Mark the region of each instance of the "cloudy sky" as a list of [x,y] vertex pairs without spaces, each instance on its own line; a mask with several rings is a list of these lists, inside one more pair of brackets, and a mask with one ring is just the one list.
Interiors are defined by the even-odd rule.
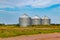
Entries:
[[60,0],[0,0],[0,23],[11,24],[15,24],[20,22],[18,21],[20,16],[24,14],[25,13],[32,17],[35,15],[37,15],[41,17],[42,18],[44,16],[49,16],[47,17],[51,18],[51,22],[54,23],[60,23]]

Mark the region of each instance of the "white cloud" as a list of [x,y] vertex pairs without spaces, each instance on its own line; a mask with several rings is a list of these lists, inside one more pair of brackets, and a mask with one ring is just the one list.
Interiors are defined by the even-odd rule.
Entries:
[[8,5],[0,5],[0,8],[14,8],[14,6]]
[[9,14],[7,13],[12,14],[19,13],[15,11],[16,12],[12,11],[0,10],[0,14],[1,13]]
[[[60,0],[0,0],[0,4],[1,6],[0,7],[16,7],[14,6],[19,7],[23,7],[27,5],[29,5],[33,7],[38,7],[43,8],[41,7],[46,7],[56,4],[60,4]],[[2,6],[3,5],[5,6]]]

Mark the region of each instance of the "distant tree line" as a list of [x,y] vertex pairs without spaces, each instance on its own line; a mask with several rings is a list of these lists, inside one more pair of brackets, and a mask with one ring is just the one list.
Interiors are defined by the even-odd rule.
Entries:
[[0,26],[6,25],[4,24],[0,24]]
[[60,26],[60,24],[52,24],[50,25],[55,25]]
[[[7,24],[7,26],[19,26],[19,24]],[[56,25],[56,26],[60,26],[60,24],[50,24],[50,25]],[[6,25],[6,24],[3,24],[3,23],[2,24],[0,23],[0,26]],[[32,26],[41,26],[41,25],[32,25]],[[42,26],[44,26],[42,25]]]
[[1,24],[0,22],[0,26],[6,25],[9,26],[19,26],[19,24]]

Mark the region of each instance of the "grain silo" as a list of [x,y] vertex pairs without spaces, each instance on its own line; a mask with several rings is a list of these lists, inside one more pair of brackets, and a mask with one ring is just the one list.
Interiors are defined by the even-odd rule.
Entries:
[[42,21],[40,17],[36,15],[33,17],[32,18],[32,25],[41,25],[42,23]]
[[31,25],[31,18],[26,14],[22,15],[19,19],[19,25],[25,27]]
[[50,25],[51,20],[49,20],[51,19],[46,16],[45,15],[42,19],[42,25]]

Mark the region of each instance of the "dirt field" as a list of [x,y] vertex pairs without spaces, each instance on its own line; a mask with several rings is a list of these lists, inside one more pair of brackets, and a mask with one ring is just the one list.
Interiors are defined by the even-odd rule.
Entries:
[[60,40],[60,33],[54,33],[50,34],[43,34],[31,35],[23,36],[25,35],[21,36],[14,37],[6,38],[0,38],[0,40]]

